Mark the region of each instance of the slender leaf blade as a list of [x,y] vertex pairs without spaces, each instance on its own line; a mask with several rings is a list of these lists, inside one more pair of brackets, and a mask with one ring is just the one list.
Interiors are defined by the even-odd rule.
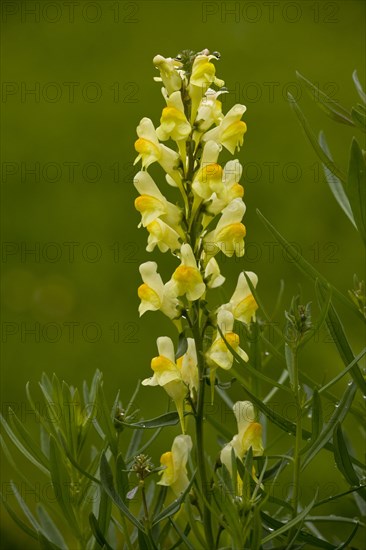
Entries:
[[366,245],[366,190],[365,167],[365,161],[360,147],[356,139],[353,137],[351,148],[349,162],[347,188],[347,193],[357,227]]
[[[353,353],[347,338],[341,321],[333,305],[331,303],[328,308],[327,319],[327,326],[330,333],[340,355],[346,367],[355,360]],[[353,379],[361,391],[362,395],[366,395],[366,382],[357,363],[356,362],[350,371],[350,373]],[[325,291],[320,284],[317,288],[318,298],[321,305],[323,305],[325,300]]]
[[[337,202],[356,229],[356,224],[353,216],[350,204],[342,183],[339,178],[338,178],[329,170],[325,164],[323,164],[323,168],[326,180],[333,195]],[[332,158],[324,133],[321,131],[318,139],[320,147],[321,147],[326,155],[332,160]]]
[[346,177],[345,175],[326,154],[320,146],[314,133],[310,127],[303,113],[298,105],[296,101],[291,94],[288,94],[289,100],[291,106],[298,118],[302,127],[312,146],[314,150],[320,159],[335,176],[345,183]]
[[338,422],[335,428],[333,438],[334,450],[334,454],[337,466],[347,481],[351,486],[359,486],[359,480],[351,462],[346,442],[343,435],[342,428],[340,422]]
[[119,421],[120,424],[124,426],[135,430],[136,429],[144,430],[145,429],[154,429],[163,427],[167,426],[171,426],[175,425],[179,423],[179,416],[177,412],[173,411],[171,412],[165,413],[155,418],[148,420],[142,420],[138,422],[134,423],[127,423],[123,421]]
[[103,487],[106,492],[112,500],[121,511],[126,517],[138,530],[142,530],[144,533],[144,528],[140,521],[131,513],[121,498],[116,491],[114,486],[113,479],[113,475],[104,452],[101,457],[100,468],[100,476]]
[[350,114],[347,110],[332,99],[326,94],[319,89],[319,86],[315,86],[312,82],[307,79],[300,73],[296,70],[296,76],[304,86],[309,95],[330,117],[336,121],[347,125],[354,126],[352,119],[350,118]]
[[366,103],[366,94],[359,80],[357,70],[354,70],[352,76],[352,78],[359,96],[364,103]]
[[262,539],[261,544],[263,545],[267,543],[293,528],[294,527],[303,522],[310,511],[313,507],[316,500],[316,495],[308,506],[303,509],[296,517],[282,525],[281,527],[268,535]]

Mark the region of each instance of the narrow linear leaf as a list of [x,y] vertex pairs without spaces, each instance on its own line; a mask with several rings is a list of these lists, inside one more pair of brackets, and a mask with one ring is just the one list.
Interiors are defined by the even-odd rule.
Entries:
[[11,480],[10,484],[15,497],[24,514],[32,526],[36,531],[40,531],[41,527],[39,523],[32,513],[24,500],[18,490],[15,483]]
[[176,513],[180,508],[186,496],[190,490],[194,481],[196,472],[194,472],[190,481],[184,492],[168,506],[160,512],[157,516],[153,518],[153,526],[168,518]]
[[328,497],[327,498],[317,502],[314,506],[314,508],[321,506],[325,504],[329,504],[329,503],[344,497],[344,496],[349,495],[355,492],[359,492],[364,490],[365,488],[366,490],[366,484],[364,484],[341,493]]
[[50,439],[50,459],[51,477],[54,490],[57,501],[65,517],[68,521],[73,530],[78,537],[81,536],[78,522],[75,515],[71,500],[71,480],[67,471],[65,463],[65,458],[61,454],[57,443],[54,437],[51,434]]
[[312,280],[316,282],[316,278],[326,287],[330,286],[332,290],[332,294],[340,299],[344,303],[350,307],[355,311],[353,303],[347,298],[336,288],[332,285],[329,285],[328,281],[310,264],[305,260],[303,256],[299,254],[298,250],[293,247],[274,227],[257,208],[257,214],[263,223],[287,253],[294,261],[295,266]]
[[280,473],[286,468],[290,461],[291,460],[289,460],[285,458],[281,458],[279,461],[270,468],[265,471],[263,475],[263,479],[264,481],[268,481],[270,480]]
[[352,531],[345,541],[341,545],[337,547],[337,550],[342,550],[348,548],[350,543],[356,534],[358,530],[359,526],[359,524],[357,523]]
[[129,483],[126,464],[121,453],[119,453],[116,460],[116,485],[118,494],[119,494],[124,502],[126,502],[126,496],[129,490]]
[[90,473],[83,469],[76,461],[71,454],[67,446],[67,444],[64,437],[61,432],[58,432],[58,437],[64,450],[67,457],[75,468],[86,477],[95,483],[100,485],[100,480],[95,477]]
[[351,462],[347,446],[343,434],[341,424],[338,422],[335,428],[333,438],[334,450],[334,454],[337,466],[347,481],[351,486],[359,486],[359,480]]
[[323,427],[323,416],[321,400],[319,394],[319,392],[315,389],[313,393],[312,400],[312,423],[311,438],[307,445],[302,449],[301,448],[300,454],[304,454],[306,452],[314,445],[320,434]]
[[365,161],[360,147],[356,139],[353,137],[351,148],[349,162],[347,187],[346,188],[348,197],[352,210],[354,219],[361,236],[366,244],[366,190],[365,167]]
[[361,128],[365,133],[366,129],[366,115],[364,112],[357,108],[353,107],[351,111],[351,114],[353,119],[358,127]]
[[326,94],[319,89],[319,86],[316,86],[297,71],[296,72],[296,76],[304,86],[309,95],[332,119],[336,121],[347,125],[354,126],[352,119],[350,118],[350,114],[347,110],[332,99]]
[[41,550],[62,550],[59,546],[52,542],[46,537],[44,536],[42,532],[38,532],[38,539],[40,546]]
[[23,480],[28,487],[29,485],[29,480],[24,474],[21,470],[16,463],[3,438],[0,433],[0,446],[3,451],[4,455],[13,469],[17,474],[19,478]]
[[134,452],[134,456],[128,456],[125,461],[127,465],[133,460],[135,455],[142,454],[145,450],[145,449],[149,448],[152,442],[157,438],[160,433],[162,429],[163,428],[158,428],[154,434],[138,449]]
[[142,439],[144,434],[143,430],[139,429],[135,429],[137,430],[133,430],[129,445],[127,451],[126,455],[133,458],[136,454],[137,449],[140,447]]
[[128,414],[132,407],[138,394],[141,387],[141,381],[140,378],[137,382],[137,384],[133,394],[129,402],[125,411],[125,415],[129,415]]
[[102,484],[104,489],[109,496],[116,505],[126,517],[139,530],[144,532],[144,528],[140,521],[131,513],[121,498],[116,491],[114,487],[113,479],[113,475],[104,452],[101,457],[100,470],[100,475]]
[[260,516],[260,512],[257,507],[254,509],[252,521],[251,523],[252,527],[251,542],[251,546],[250,546],[252,550],[260,550],[261,546],[261,542],[262,526]]
[[89,513],[89,523],[93,534],[95,538],[98,543],[103,549],[106,548],[106,550],[113,550],[113,549],[106,540],[102,531],[99,526],[98,520],[97,519],[93,513]]
[[9,424],[15,433],[16,431],[26,447],[32,454],[37,460],[40,463],[48,470],[49,468],[49,462],[46,456],[41,451],[37,441],[29,433],[24,427],[22,423],[10,408],[9,420]]
[[148,420],[143,420],[136,423],[128,423],[121,421],[118,422],[123,426],[135,429],[154,429],[169,426],[175,425],[179,423],[179,416],[177,412],[172,412],[164,413],[164,414],[152,419]]
[[[323,539],[318,538],[311,534],[300,530],[298,534],[298,542],[305,542],[305,549],[307,544],[311,547],[322,548],[329,550],[336,550],[337,547]],[[272,529],[280,528],[287,525],[282,523],[271,516],[268,515],[261,511],[262,518],[268,526]]]
[[335,515],[328,516],[330,515],[325,515],[323,516],[308,516],[307,521],[311,522],[338,523],[336,522],[344,523],[357,524],[357,525],[366,526],[356,518],[347,517],[343,516]]
[[100,422],[105,433],[113,454],[116,455],[117,453],[117,440],[116,431],[113,424],[111,415],[107,405],[102,385],[98,386],[98,408],[100,412]]
[[197,522],[192,511],[192,506],[188,498],[185,507],[185,511],[189,520],[192,530],[192,531],[196,538],[196,549],[198,550],[200,548],[204,550],[206,550],[206,544],[201,531],[200,530],[201,524]]
[[346,176],[334,163],[325,153],[319,145],[316,137],[309,125],[303,113],[292,95],[288,93],[290,105],[294,111],[298,118],[302,127],[312,146],[314,150],[320,159],[335,176],[343,182],[346,183]]
[[2,503],[10,516],[13,520],[18,526],[23,531],[28,535],[33,538],[33,539],[38,540],[38,536],[37,532],[32,529],[25,523],[19,518],[19,514],[14,512],[11,507],[7,503],[3,494],[1,494]]
[[0,413],[0,422],[3,426],[6,432],[13,443],[25,457],[41,471],[49,478],[49,472],[26,448],[14,433],[7,422],[4,417]]
[[327,389],[336,383],[348,373],[362,358],[366,353],[366,348],[364,348],[354,359],[352,362],[335,377],[323,386],[318,390],[320,394],[321,393],[326,392]]
[[301,470],[304,470],[311,461],[318,453],[329,441],[332,438],[334,430],[338,422],[342,422],[347,414],[356,393],[357,387],[353,382],[346,390],[338,406],[335,410],[328,423],[324,428],[317,439],[307,453],[304,459]]
[[366,103],[366,94],[359,80],[357,70],[354,70],[352,74],[352,78],[359,96],[364,103]]
[[[331,286],[327,285],[328,294],[321,309],[320,314],[316,322],[309,331],[305,333],[300,343],[300,347],[302,347],[311,339],[318,334],[323,325],[326,321],[329,307],[330,307],[332,295],[332,291]],[[315,283],[316,289],[319,285],[318,280],[316,280]]]
[[301,523],[302,523],[310,511],[312,509],[317,497],[317,494],[311,503],[300,512],[296,517],[284,524],[278,529],[268,535],[262,539],[261,544],[263,545],[281,535]]
[[63,550],[67,550],[67,546],[65,541],[61,533],[46,510],[42,505],[37,505],[37,512],[39,519],[39,521],[42,527],[42,532],[47,536],[49,540]]
[[[327,317],[327,326],[340,355],[346,367],[355,360],[352,350],[349,344],[341,321],[333,305],[329,305]],[[366,382],[357,363],[350,370],[350,374],[362,393],[362,395],[366,395]],[[320,303],[323,304],[325,299],[324,294],[324,290],[320,284],[317,290],[318,298]]]
[[189,550],[195,550],[194,546],[190,543],[186,535],[185,534],[172,519],[173,518],[169,518],[169,520],[173,527],[176,532],[180,538],[180,539]]
[[175,356],[176,360],[181,357],[185,354],[188,348],[188,341],[184,331],[183,332],[179,334],[179,336],[177,350]]
[[[349,201],[340,179],[335,176],[327,167],[324,163],[323,168],[326,180],[332,193],[336,200],[355,228],[356,226]],[[332,158],[324,133],[321,131],[318,139],[320,147],[321,147],[326,155],[332,160]]]
[[155,545],[154,547],[147,535],[140,530],[138,532],[138,540],[139,550],[155,550]]
[[111,518],[112,501],[107,494],[102,488],[101,493],[99,501],[98,518],[98,526],[103,536],[107,533]]

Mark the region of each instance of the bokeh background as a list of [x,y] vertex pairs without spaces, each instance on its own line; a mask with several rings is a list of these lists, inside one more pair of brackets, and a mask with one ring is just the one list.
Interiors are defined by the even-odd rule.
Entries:
[[[244,165],[247,238],[247,256],[239,261],[223,262],[223,270],[228,279],[226,293],[230,296],[240,269],[253,270],[260,276],[258,290],[269,312],[274,308],[281,280],[286,283],[280,323],[294,293],[302,292],[304,301],[314,301],[314,316],[318,312],[313,288],[279,249],[256,215],[257,208],[343,293],[352,286],[353,273],[363,274],[364,262],[361,240],[334,200],[324,180],[319,162],[287,101],[288,90],[297,98],[316,132],[323,128],[338,164],[346,171],[350,140],[358,131],[332,122],[313,104],[294,77],[297,69],[333,98],[350,107],[358,101],[350,74],[357,68],[361,82],[365,84],[364,28],[366,11],[362,0],[273,2],[109,1],[66,3],[57,0],[53,2],[10,1],[2,3],[2,333],[2,402],[5,413],[10,402],[19,410],[26,405],[24,386],[29,379],[35,387],[43,370],[78,386],[98,369],[103,370],[107,395],[112,403],[117,387],[127,401],[139,378],[147,377],[158,335],[174,335],[171,325],[159,314],[148,314],[139,320],[136,289],[140,282],[138,264],[153,258],[167,277],[173,262],[158,252],[146,253],[146,232],[137,229],[139,217],[133,206],[135,195],[133,184],[136,126],[144,115],[158,124],[163,102],[152,61],[154,55],[174,56],[183,49],[220,51],[222,57],[216,67],[231,93],[224,97],[224,111],[238,102],[246,104],[248,132],[238,158]],[[326,332],[304,352],[302,367],[318,380],[329,379],[342,367]],[[159,389],[143,389],[137,401],[145,418],[162,413],[166,404]],[[335,472],[332,456],[322,459],[307,481],[308,485],[334,483],[344,486]],[[25,547],[21,534],[7,517],[3,517],[2,539],[6,547]],[[351,313],[342,310],[349,338],[359,353],[363,334]],[[170,444],[174,429],[160,438],[152,452],[155,461]],[[3,485],[14,474],[3,459]],[[30,430],[35,419],[25,410],[23,418]],[[233,387],[232,398],[240,398],[240,388]],[[312,496],[310,488],[303,498],[308,502]],[[165,187],[158,169],[153,171]],[[219,450],[214,440],[212,450]]]

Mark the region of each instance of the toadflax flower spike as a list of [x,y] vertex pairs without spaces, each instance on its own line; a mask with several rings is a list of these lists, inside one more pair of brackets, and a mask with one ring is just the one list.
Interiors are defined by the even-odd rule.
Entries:
[[[236,288],[229,302],[225,304],[211,302],[216,289],[226,282],[219,265],[221,257],[244,256],[246,229],[242,221],[246,207],[243,201],[244,189],[240,183],[243,167],[237,158],[222,164],[220,155],[240,151],[247,128],[242,118],[246,110],[244,105],[236,104],[224,115],[221,95],[228,92],[223,86],[225,82],[217,77],[215,63],[221,55],[205,49],[199,52],[184,50],[175,58],[156,55],[153,62],[160,75],[154,78],[160,83],[164,103],[157,128],[149,117],[143,117],[137,127],[136,162],[141,161],[141,168],[133,180],[139,195],[135,200],[135,208],[141,215],[140,227],[145,228],[148,234],[146,251],[171,252],[175,263],[170,280],[164,284],[155,261],[146,262],[139,266],[142,282],[138,288],[140,317],[147,311],[160,311],[172,321],[179,333],[177,355],[172,340],[166,336],[157,338],[158,355],[151,360],[153,375],[142,382],[143,386],[160,386],[175,403],[183,434],[175,438],[171,450],[161,455],[162,472],[159,484],[169,486],[177,496],[188,487],[186,465],[192,446],[191,438],[185,434],[185,405],[194,418],[197,430],[197,455],[202,462],[204,455],[203,428],[206,381],[209,375],[213,401],[217,369],[230,370],[236,357],[248,362],[248,355],[240,346],[239,336],[234,331],[234,321],[248,323],[254,319],[257,306],[243,273],[239,276]],[[230,471],[233,452],[241,459],[250,447],[259,455],[262,451],[260,425],[253,420],[242,420],[243,412],[254,411],[249,402],[239,402],[233,407],[238,423],[238,434],[221,451],[221,459]],[[206,329],[216,322],[217,328],[211,338]],[[256,287],[257,277],[253,272],[246,273]],[[149,172],[153,164],[156,169],[153,179]],[[205,525],[205,531],[210,533],[210,526]]]

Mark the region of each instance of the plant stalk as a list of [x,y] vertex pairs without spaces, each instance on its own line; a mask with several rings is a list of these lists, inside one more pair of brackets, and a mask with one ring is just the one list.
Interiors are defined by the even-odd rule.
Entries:
[[[209,500],[207,477],[205,463],[204,446],[203,427],[204,417],[205,373],[205,365],[204,361],[202,340],[199,328],[199,312],[196,310],[196,319],[193,326],[193,335],[195,342],[197,353],[199,376],[199,385],[197,399],[197,406],[195,420],[196,433],[197,451],[197,459],[200,482],[201,490],[203,498],[202,506],[203,514],[203,521],[206,540],[208,548],[214,548],[214,542],[212,530],[211,515],[210,508],[206,505]],[[196,308],[199,310],[199,306]]]
[[[300,481],[301,459],[300,453],[302,442],[302,407],[298,371],[298,352],[297,345],[295,345],[292,350],[293,370],[293,374],[294,378],[293,387],[297,413],[296,418],[296,430],[294,454],[293,486],[293,491],[291,503],[293,509],[292,516],[295,519],[298,513],[300,491]],[[294,536],[295,528],[289,531],[288,541]]]

